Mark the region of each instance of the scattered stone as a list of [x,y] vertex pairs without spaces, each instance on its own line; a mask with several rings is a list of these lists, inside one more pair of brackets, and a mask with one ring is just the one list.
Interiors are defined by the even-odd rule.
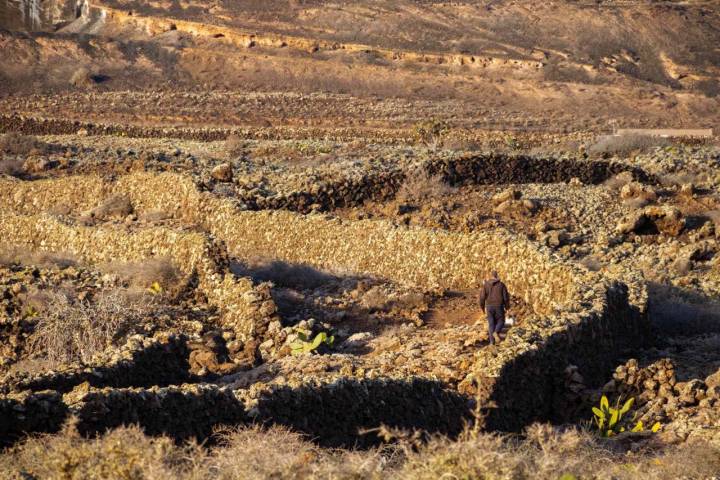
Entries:
[[233,170],[232,166],[228,163],[223,163],[218,165],[211,170],[211,174],[212,178],[220,182],[231,182],[233,179]]

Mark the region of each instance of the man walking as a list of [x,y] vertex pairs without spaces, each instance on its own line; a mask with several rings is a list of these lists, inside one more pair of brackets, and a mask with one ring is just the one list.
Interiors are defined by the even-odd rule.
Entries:
[[505,312],[510,306],[510,297],[507,289],[504,283],[500,280],[497,271],[492,271],[492,278],[484,283],[479,299],[481,307],[486,313],[488,324],[488,337],[491,345],[501,341],[499,335],[505,323]]

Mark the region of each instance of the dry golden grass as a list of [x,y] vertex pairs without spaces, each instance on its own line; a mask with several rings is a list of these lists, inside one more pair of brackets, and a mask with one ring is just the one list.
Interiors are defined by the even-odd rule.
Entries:
[[573,479],[668,479],[683,478],[692,479],[713,478],[720,470],[720,447],[698,443],[629,452],[612,443],[603,443],[590,433],[577,430],[560,431],[546,425],[533,425],[522,439],[487,434],[467,435],[456,441],[438,437],[416,450],[404,445],[364,451],[330,450],[322,449],[280,426],[271,428],[249,427],[219,432],[220,444],[209,450],[192,443],[177,446],[170,439],[146,437],[137,427],[119,428],[96,439],[80,438],[70,425],[59,435],[34,437],[0,455],[0,470],[10,479],[40,478],[45,479],[144,479],[151,480],[173,478],[188,480],[215,479],[404,479]]

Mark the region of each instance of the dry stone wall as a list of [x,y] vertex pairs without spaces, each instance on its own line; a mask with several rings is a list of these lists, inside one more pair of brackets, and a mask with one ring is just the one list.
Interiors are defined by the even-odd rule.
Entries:
[[[589,384],[598,382],[611,361],[643,340],[645,297],[643,284],[632,285],[633,301],[628,301],[628,286],[601,274],[586,271],[559,258],[546,249],[503,230],[468,234],[397,226],[381,220],[344,221],[320,215],[301,215],[285,211],[241,211],[226,200],[198,191],[190,179],[174,174],[137,174],[121,177],[117,182],[104,184],[98,179],[81,177],[56,180],[79,196],[96,192],[127,194],[137,212],[168,206],[175,216],[202,226],[212,236],[223,241],[232,255],[247,260],[262,258],[312,265],[316,268],[381,277],[418,286],[465,289],[478,287],[491,269],[498,269],[512,291],[532,307],[535,316],[512,330],[497,352],[479,351],[477,363],[461,386],[465,393],[478,396],[484,408],[486,427],[516,431],[531,421],[551,418],[556,414],[547,407],[564,394],[561,379],[567,364],[577,365]],[[93,237],[93,243],[110,242],[117,229],[108,227],[88,229],[64,226],[47,217],[11,217],[15,230],[4,225],[4,231],[32,239],[37,248],[52,249]],[[53,205],[51,187],[30,192],[25,185],[39,184],[2,181],[0,185],[0,205],[4,209],[18,208],[26,213]],[[130,233],[133,245],[145,245],[143,255],[157,254],[147,243],[159,245],[188,242],[195,234],[166,231],[155,237],[156,228]],[[213,265],[197,270],[209,280],[204,289],[220,286],[223,279]],[[200,265],[204,256],[173,249],[183,259],[185,268]],[[261,297],[250,302],[260,312],[264,304]],[[246,335],[262,335],[261,328],[251,332],[245,327]],[[229,293],[222,301],[232,301],[239,297]],[[244,291],[256,293],[249,284]],[[110,247],[107,252],[124,253]],[[72,208],[81,208],[79,199]],[[28,202],[37,195],[36,204]],[[39,244],[47,236],[49,241]]]
[[147,433],[168,435],[179,441],[191,438],[206,440],[218,426],[255,423],[284,425],[306,434],[328,447],[367,447],[380,442],[376,429],[383,425],[407,430],[416,429],[453,436],[460,433],[464,425],[471,417],[471,403],[468,398],[434,380],[415,378],[410,379],[341,379],[329,382],[311,381],[299,386],[273,386],[260,391],[234,391],[230,388],[204,384],[188,384],[164,387],[138,388],[95,388],[84,382],[63,395],[55,391],[14,393],[0,398],[0,436],[6,446],[28,432],[55,432],[70,415],[76,419],[76,427],[80,433],[91,436],[122,425],[138,424]]
[[75,364],[66,365],[60,370],[37,375],[23,373],[4,378],[0,386],[0,392],[5,393],[27,390],[35,391],[52,390],[64,393],[85,382],[94,387],[137,387],[164,386],[186,382],[190,380],[188,360],[189,351],[187,347],[185,338],[172,336],[168,338],[144,338],[140,336],[134,336],[128,340],[124,346],[115,351],[110,351],[89,365]]
[[198,384],[145,389],[93,389],[78,389],[63,396],[63,400],[68,406],[68,411],[79,419],[78,429],[81,434],[90,435],[101,433],[108,429],[124,425],[139,424],[147,434],[153,435],[164,434],[179,440],[192,438],[203,439],[207,438],[217,426],[243,424],[248,418],[243,404],[232,391],[211,385]]
[[[129,196],[136,212],[164,209],[178,217],[203,225],[207,231],[226,244],[231,254],[242,259],[270,258],[295,263],[305,263],[321,269],[378,276],[409,284],[432,288],[477,288],[492,270],[498,270],[512,287],[514,294],[520,296],[538,313],[551,313],[577,296],[578,279],[584,275],[579,269],[554,257],[552,253],[522,238],[500,230],[470,234],[395,226],[389,222],[376,220],[344,221],[319,215],[300,215],[285,211],[239,211],[229,202],[197,190],[191,179],[172,173],[156,174],[140,173],[123,176],[115,183],[105,183],[97,177],[71,177],[49,181],[25,182],[0,181],[0,205],[25,213],[53,208],[57,192],[74,191],[77,197],[85,198],[102,191],[96,203],[111,195],[121,193]],[[73,202],[69,197],[64,205],[74,210],[90,207],[85,199]]]
[[209,303],[223,312],[222,321],[225,327],[233,329],[239,338],[246,339],[262,336],[266,332],[268,324],[275,318],[276,308],[267,285],[255,286],[249,278],[235,278],[224,265],[218,264],[216,246],[204,234],[183,232],[157,227],[128,232],[123,226],[86,227],[65,224],[48,215],[19,215],[9,214],[4,210],[0,217],[0,225],[7,245],[36,251],[69,252],[90,263],[139,261],[153,257],[169,257],[186,275],[197,274],[199,289],[207,296]]
[[36,392],[25,391],[19,393],[15,393],[5,396],[0,396],[0,448],[10,445],[29,432],[58,432],[66,418],[68,410],[59,393],[54,391]]
[[627,171],[631,173],[636,180],[644,182],[657,182],[657,179],[638,168],[619,162],[596,161],[561,158],[544,158],[532,156],[494,153],[467,157],[435,160],[428,163],[427,170],[432,174],[440,174],[449,183],[453,185],[483,184],[566,183],[575,178],[584,184],[598,184],[617,174]]

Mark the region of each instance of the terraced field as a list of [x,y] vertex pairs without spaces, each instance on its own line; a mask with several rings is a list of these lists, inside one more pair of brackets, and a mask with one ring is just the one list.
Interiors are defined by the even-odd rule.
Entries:
[[[0,195],[0,448],[0,468],[11,478],[54,478],[52,462],[33,464],[30,458],[54,458],[56,443],[73,478],[222,478],[223,466],[201,467],[211,458],[250,455],[252,444],[274,441],[255,470],[228,470],[227,478],[369,477],[418,478],[521,478],[525,475],[635,478],[641,472],[673,478],[669,458],[683,458],[705,476],[718,462],[687,460],[716,453],[720,440],[720,255],[720,151],[715,140],[610,135],[615,127],[711,127],[717,125],[715,9],[709,2],[563,2],[540,6],[517,2],[214,2],[109,2],[72,5],[57,2],[30,19],[33,4],[4,2],[0,17]],[[661,431],[623,432],[615,442],[590,438],[590,409],[604,393],[613,400],[634,398],[633,417],[648,427],[659,422]],[[162,469],[141,464],[125,477],[113,469],[133,456],[121,447],[117,464],[91,470],[100,453],[75,462],[71,455],[114,443],[114,434],[166,452],[197,447],[195,453],[161,455]],[[478,296],[491,272],[496,270],[511,291],[511,320],[496,345],[490,345]],[[464,457],[480,458],[480,444],[516,466],[499,471],[502,460],[464,470]],[[280,431],[299,452],[288,465],[273,458],[284,450]],[[555,455],[569,441],[567,467],[531,455]],[[361,458],[363,466],[342,472],[339,459]],[[237,455],[228,453],[244,434],[254,438]],[[607,463],[574,461],[595,452]]]

